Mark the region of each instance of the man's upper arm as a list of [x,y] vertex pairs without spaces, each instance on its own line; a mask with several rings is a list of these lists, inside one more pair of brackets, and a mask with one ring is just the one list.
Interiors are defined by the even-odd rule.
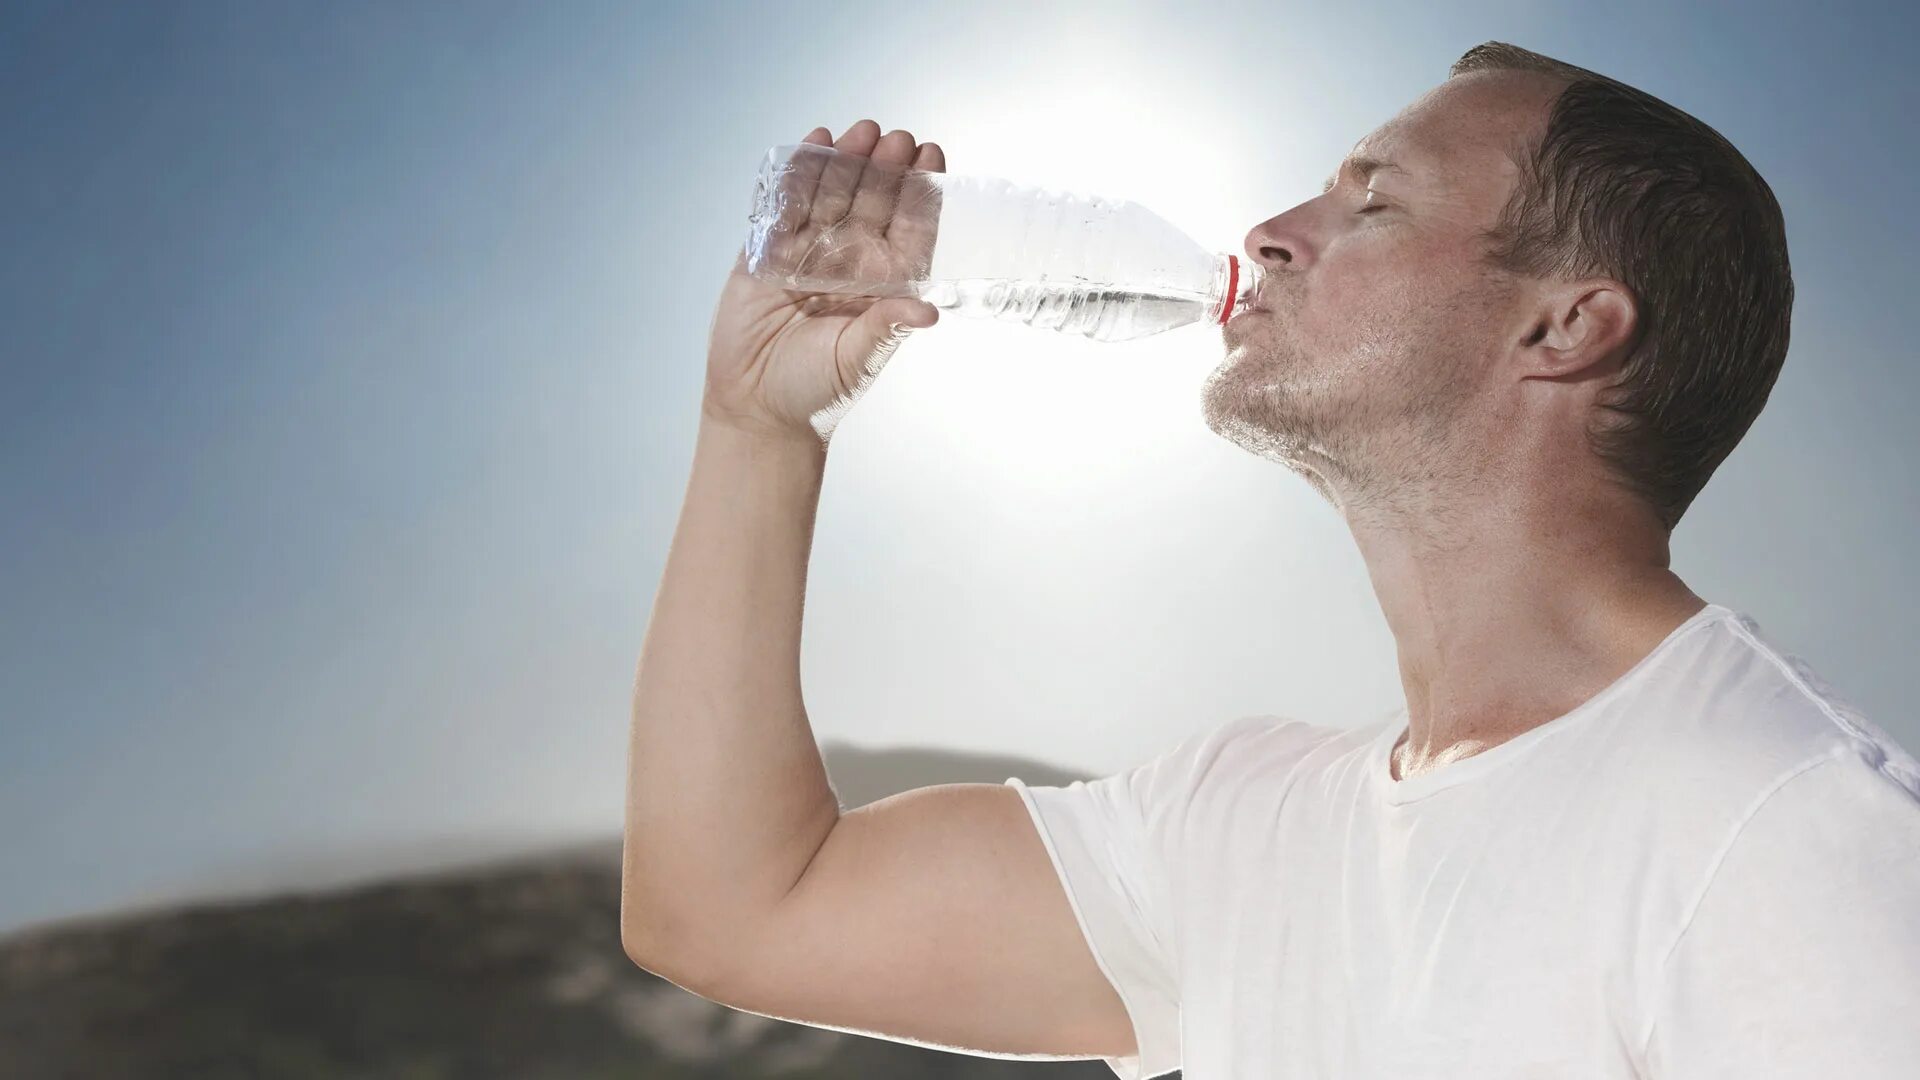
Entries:
[[1667,962],[1648,1047],[1648,1059],[1655,1077],[1847,1077],[1851,1080],[1890,1080],[1920,1075],[1920,839],[1920,798],[1858,756],[1848,754],[1820,762],[1786,781],[1754,812],[1730,848]]
[[922,787],[846,811],[782,905],[719,956],[668,975],[702,996],[746,1011],[926,1045],[1003,1054],[1091,1057],[1132,1053],[1131,1028],[1124,1007],[1089,951],[1050,857],[1018,792],[1003,785],[968,783]]

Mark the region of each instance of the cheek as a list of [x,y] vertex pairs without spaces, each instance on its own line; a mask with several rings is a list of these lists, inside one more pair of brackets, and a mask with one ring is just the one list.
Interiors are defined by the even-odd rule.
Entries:
[[1441,238],[1426,236],[1409,229],[1395,229],[1391,235],[1384,228],[1379,235],[1352,238],[1312,269],[1297,322],[1302,331],[1329,343],[1362,338],[1375,342],[1384,337],[1420,337],[1442,329],[1458,318],[1474,319],[1478,316],[1461,308],[1479,283],[1463,274],[1467,255]]
[[1414,264],[1404,251],[1397,256],[1383,249],[1377,252],[1349,251],[1320,265],[1306,294],[1298,322],[1300,330],[1314,339],[1329,343],[1377,336],[1382,328],[1402,321],[1432,284],[1409,270]]

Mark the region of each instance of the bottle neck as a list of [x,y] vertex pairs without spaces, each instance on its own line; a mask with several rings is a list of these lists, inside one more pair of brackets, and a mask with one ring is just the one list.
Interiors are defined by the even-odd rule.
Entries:
[[1209,306],[1209,316],[1216,325],[1223,325],[1241,312],[1257,295],[1264,273],[1262,267],[1238,255],[1223,252],[1219,257],[1211,294],[1212,300]]

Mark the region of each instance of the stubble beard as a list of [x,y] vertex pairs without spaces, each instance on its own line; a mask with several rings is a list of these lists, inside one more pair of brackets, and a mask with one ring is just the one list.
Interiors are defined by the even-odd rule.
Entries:
[[1341,512],[1396,502],[1420,478],[1448,466],[1448,428],[1467,389],[1462,373],[1445,362],[1447,350],[1426,348],[1395,326],[1367,327],[1331,355],[1313,355],[1295,341],[1250,327],[1206,380],[1202,393],[1204,415],[1209,428],[1242,449],[1295,471]]

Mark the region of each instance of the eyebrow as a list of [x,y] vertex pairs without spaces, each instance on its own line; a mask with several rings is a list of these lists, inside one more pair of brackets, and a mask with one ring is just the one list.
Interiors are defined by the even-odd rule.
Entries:
[[[1342,164],[1341,170],[1350,171],[1363,180],[1370,178],[1377,171],[1390,171],[1404,173],[1408,171],[1397,163],[1382,159],[1364,156],[1349,159]],[[1338,169],[1334,176],[1328,178],[1324,183],[1321,194],[1326,194],[1336,185],[1339,174]]]

